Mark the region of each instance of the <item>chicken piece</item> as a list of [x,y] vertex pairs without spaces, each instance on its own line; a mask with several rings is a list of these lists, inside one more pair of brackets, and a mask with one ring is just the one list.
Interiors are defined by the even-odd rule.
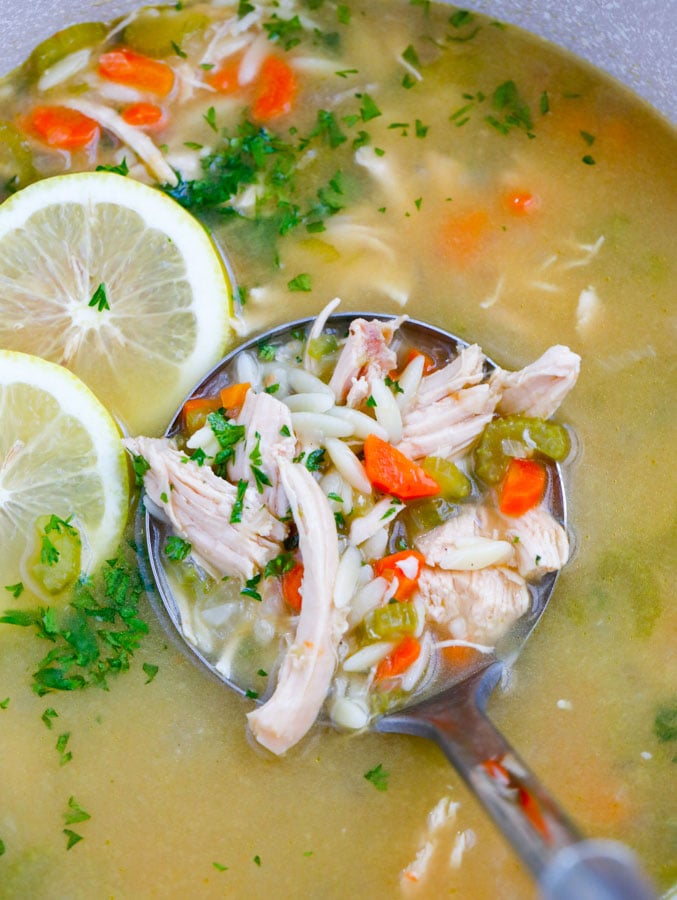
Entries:
[[504,567],[485,568],[473,571],[453,572],[426,567],[422,569],[418,582],[418,594],[425,606],[427,618],[447,629],[451,638],[493,646],[530,606],[530,596],[526,583],[520,575]]
[[297,743],[307,732],[315,721],[328,694],[336,663],[336,649],[343,630],[335,626],[338,616],[333,597],[334,587],[338,565],[338,539],[335,522],[329,503],[320,487],[306,468],[281,457],[279,461],[280,477],[290,505],[299,536],[299,547],[304,566],[304,574],[300,590],[303,602],[294,637],[281,666],[276,687],[270,699],[260,707],[247,715],[249,726],[256,740],[275,754],[282,754]]
[[259,393],[249,390],[236,422],[245,427],[245,440],[236,445],[234,457],[229,466],[229,477],[234,483],[243,480],[252,485],[256,484],[253,467],[263,474],[271,484],[260,483],[260,496],[272,514],[282,518],[288,511],[287,497],[280,483],[278,464],[280,458],[291,460],[295,453],[296,440],[293,434],[291,414],[288,407],[271,395],[264,392]]
[[499,538],[493,533],[488,510],[481,506],[468,506],[463,508],[458,515],[418,537],[415,542],[416,547],[423,555],[428,565],[448,570],[467,570],[484,568],[488,566],[511,563],[514,555],[513,544]]
[[553,415],[575,384],[580,370],[580,357],[564,345],[556,345],[545,351],[542,356],[516,373],[496,368],[488,382],[501,394],[497,409],[503,415],[517,413],[546,419]]
[[176,533],[191,544],[191,553],[196,562],[217,578],[227,574],[249,579],[280,551],[280,543],[285,537],[285,526],[268,512],[254,489],[248,488],[244,496],[241,522],[230,523],[233,506],[237,498],[237,489],[227,481],[219,477],[207,466],[199,466],[177,450],[173,443],[165,438],[136,437],[123,440],[125,448],[135,455],[142,456],[151,468],[144,474],[144,484],[147,495],[166,515]]
[[485,357],[480,347],[475,344],[464,348],[452,362],[430,374],[423,377],[415,396],[412,408],[426,407],[437,401],[466,387],[479,384],[484,376],[484,367]]
[[522,576],[528,580],[539,580],[545,573],[560,570],[569,558],[569,541],[565,530],[542,505],[528,511],[520,517],[504,519],[505,524],[503,532],[505,539],[510,542],[514,550],[514,565]]
[[499,396],[489,384],[484,383],[466,388],[449,395],[427,406],[416,407],[403,414],[403,440],[396,445],[399,450],[413,460],[432,455],[453,459],[463,455],[479,436],[487,424],[491,421]]
[[389,347],[395,332],[406,319],[405,315],[396,319],[387,321],[355,319],[351,322],[348,337],[339,356],[329,385],[334,392],[338,403],[344,402],[361,375],[364,380],[352,395],[348,405],[357,406],[368,394],[368,385],[371,378],[375,377],[382,378],[397,366],[396,354]]

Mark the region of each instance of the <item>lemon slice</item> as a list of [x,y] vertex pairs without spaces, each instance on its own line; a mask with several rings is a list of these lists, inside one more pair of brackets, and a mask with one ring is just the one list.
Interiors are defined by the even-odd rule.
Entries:
[[82,542],[82,569],[89,573],[116,552],[127,519],[129,496],[127,466],[118,428],[112,417],[83,382],[63,367],[23,353],[0,351],[0,562],[0,588],[24,582],[27,574],[22,562],[34,537],[36,523],[41,517],[54,515],[78,528]]
[[0,346],[40,356],[74,370],[130,433],[162,433],[182,399],[222,355],[231,333],[231,295],[220,255],[203,227],[177,203],[159,191],[127,177],[105,172],[84,172],[36,181],[0,205]]

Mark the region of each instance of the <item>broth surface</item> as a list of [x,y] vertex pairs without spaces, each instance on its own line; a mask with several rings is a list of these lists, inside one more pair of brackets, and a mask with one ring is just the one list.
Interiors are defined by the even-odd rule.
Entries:
[[[344,140],[333,139],[327,118],[296,171],[296,198],[302,214],[318,203],[317,191],[343,175],[329,198],[342,208],[307,218],[280,236],[280,210],[237,218],[201,210],[243,291],[242,321],[249,332],[318,312],[334,295],[342,297],[342,310],[407,313],[479,343],[499,365],[517,369],[555,342],[569,345],[583,357],[581,378],[561,412],[580,442],[569,488],[569,518],[575,549],[545,616],[488,711],[587,835],[620,839],[636,850],[662,891],[677,879],[674,741],[659,741],[653,727],[659,708],[675,704],[677,614],[674,607],[675,475],[674,235],[677,231],[675,135],[651,110],[579,61],[516,29],[445,7],[389,2],[298,8],[330,41],[309,29],[286,51],[282,35],[269,46],[296,65],[300,98],[290,113],[266,124],[272,133],[295,146],[318,127],[318,110],[331,112]],[[0,624],[0,715],[2,775],[0,898],[260,897],[533,897],[536,892],[527,874],[434,746],[411,738],[316,731],[284,759],[272,759],[252,747],[244,732],[245,703],[193,666],[162,627],[147,598],[141,607],[151,629],[128,673],[110,680],[110,689],[34,695],[30,677],[46,648],[23,630]],[[246,101],[197,91],[152,139],[199,178],[198,144],[216,151],[219,128],[235,134]],[[38,176],[127,160],[133,176],[154,181],[129,150],[108,135],[95,156],[51,150],[31,136],[32,163]],[[455,819],[439,832],[426,875],[416,885],[400,878],[427,838],[426,816],[444,796],[460,803]],[[0,84],[0,118],[18,129],[38,99],[34,78],[21,71]],[[88,68],[49,90],[50,104],[83,95]],[[166,59],[173,67],[202,58],[204,46],[197,31]],[[476,839],[457,867],[449,861],[458,834],[471,829]],[[363,776],[380,764],[389,774],[387,791],[379,791]],[[71,797],[92,816],[79,824],[65,824]],[[72,760],[65,762],[54,744],[65,733]],[[67,851],[64,826],[85,838]],[[59,713],[48,729],[41,718],[48,707]],[[141,663],[160,667],[150,684]],[[300,274],[310,290],[289,289]],[[217,132],[204,115],[213,105]],[[325,231],[305,227],[320,219]],[[18,605],[8,593],[4,609]]]

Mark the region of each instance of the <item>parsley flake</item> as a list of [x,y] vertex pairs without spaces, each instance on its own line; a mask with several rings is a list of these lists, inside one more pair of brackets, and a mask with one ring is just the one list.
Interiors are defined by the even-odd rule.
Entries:
[[212,864],[215,869],[220,872],[224,872],[228,870],[228,866],[222,864],[218,862],[213,862]]
[[157,674],[159,670],[159,666],[157,665],[144,662],[142,668],[147,677],[145,684],[148,684],[153,681]]
[[167,540],[165,546],[165,554],[170,560],[177,561],[182,561],[186,559],[192,550],[192,545],[181,537],[176,535],[171,535]]
[[249,597],[260,603],[262,599],[261,595],[258,591],[257,588],[262,578],[261,572],[245,582],[245,587],[240,591],[241,595]]
[[309,471],[318,471],[323,467],[326,452],[324,448],[319,448],[311,452],[307,455],[305,463],[306,467]]
[[1,701],[0,702],[0,709],[5,710],[8,708],[10,701],[10,697],[8,697]]
[[289,281],[287,285],[289,291],[296,292],[308,292],[312,291],[312,282],[310,274],[306,273],[301,273]]
[[24,587],[23,582],[19,582],[13,585],[5,586],[5,590],[12,594],[12,595],[16,600],[23,593]]
[[240,523],[242,519],[244,500],[245,493],[247,488],[247,480],[238,480],[236,499],[233,505],[230,517],[230,523],[235,524]]
[[390,774],[383,767],[380,762],[378,765],[364,774],[364,778],[374,785],[375,788],[380,791],[386,791],[388,788],[388,781]]
[[97,287],[88,304],[88,306],[97,308],[99,312],[111,309],[108,301],[104,283],[102,282]]
[[47,708],[42,715],[41,719],[47,728],[51,730],[53,726],[52,719],[57,718],[59,714],[52,708]]

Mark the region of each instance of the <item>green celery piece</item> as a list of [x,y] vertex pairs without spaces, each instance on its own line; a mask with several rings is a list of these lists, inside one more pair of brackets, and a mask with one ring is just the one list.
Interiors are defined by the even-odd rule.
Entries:
[[210,21],[209,16],[191,9],[178,10],[173,8],[166,8],[159,10],[150,10],[141,13],[124,29],[123,38],[125,44],[140,53],[153,57],[166,57],[174,54],[188,36],[199,30],[206,28]]
[[555,461],[563,461],[570,452],[571,444],[568,433],[563,426],[540,418],[521,415],[512,415],[495,419],[486,426],[475,450],[475,471],[478,477],[488,484],[494,485],[501,481],[512,457],[503,452],[504,441],[521,442],[528,453],[534,448],[543,455]]
[[368,642],[391,639],[416,632],[418,622],[418,618],[414,604],[409,602],[396,602],[374,609],[365,619],[363,629],[364,639]]
[[27,63],[29,71],[38,78],[46,71],[62,59],[74,52],[101,43],[106,36],[108,30],[105,24],[101,22],[87,22],[75,24],[57,32],[38,45],[31,54]]
[[439,457],[431,456],[424,459],[422,463],[422,468],[440,485],[441,495],[446,500],[455,501],[467,498],[472,490],[472,484],[470,480],[453,462]]

